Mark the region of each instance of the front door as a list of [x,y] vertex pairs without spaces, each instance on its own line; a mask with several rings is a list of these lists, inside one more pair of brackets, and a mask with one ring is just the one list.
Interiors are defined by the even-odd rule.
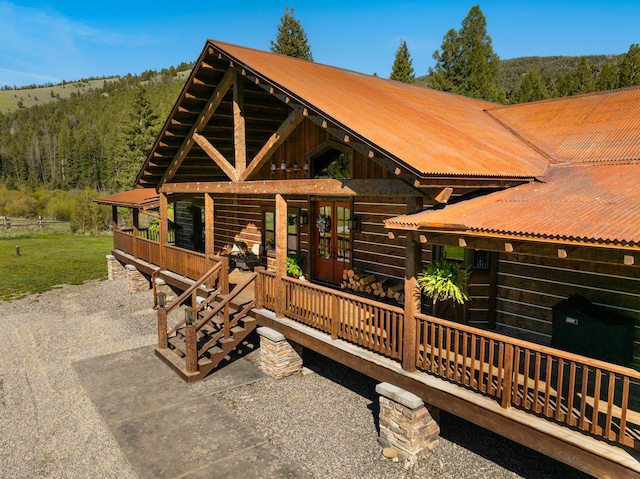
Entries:
[[349,268],[351,263],[351,232],[349,228],[349,221],[351,217],[351,207],[349,202],[337,201],[316,201],[314,211],[314,222],[312,226],[315,233],[314,257],[314,278],[321,281],[338,284],[343,280],[342,276],[344,270]]

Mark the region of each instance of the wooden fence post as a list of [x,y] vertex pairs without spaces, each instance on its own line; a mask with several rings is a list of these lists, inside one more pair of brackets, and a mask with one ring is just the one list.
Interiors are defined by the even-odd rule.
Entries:
[[334,295],[331,295],[331,337],[334,341],[338,339],[339,326],[340,322],[338,297]]

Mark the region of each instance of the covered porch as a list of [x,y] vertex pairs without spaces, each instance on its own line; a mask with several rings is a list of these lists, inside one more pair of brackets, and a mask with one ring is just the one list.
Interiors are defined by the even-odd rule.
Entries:
[[[276,241],[275,260],[269,271],[259,266],[253,273],[226,275],[228,265],[224,256],[197,252],[116,230],[114,234],[114,256],[151,276],[161,277],[184,293],[175,302],[158,304],[158,356],[186,379],[200,377],[211,368],[211,350],[215,341],[233,338],[242,329],[265,326],[280,332],[289,340],[327,356],[380,381],[394,384],[417,395],[430,405],[450,412],[598,477],[637,477],[640,472],[640,373],[632,369],[486,330],[424,314],[416,282],[424,240],[419,233],[410,233],[401,239],[407,246],[404,287],[407,294],[404,304],[393,304],[310,281],[289,277],[286,272],[287,241]],[[286,238],[287,202],[283,195],[276,195],[276,234]],[[179,310],[194,310],[195,320],[175,318]],[[208,292],[217,291],[215,296],[199,304],[197,297]],[[206,331],[215,316],[218,327],[212,332]],[[456,234],[450,237],[442,243],[458,242]],[[491,249],[484,238],[483,249]]]

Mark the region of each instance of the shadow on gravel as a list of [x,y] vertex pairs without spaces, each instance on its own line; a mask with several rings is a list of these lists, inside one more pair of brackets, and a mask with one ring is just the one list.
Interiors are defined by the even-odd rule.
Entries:
[[[575,479],[587,479],[593,477],[537,452],[442,410],[440,420],[441,438],[482,457],[526,479],[547,479],[552,478]],[[303,359],[305,367],[371,401],[370,408],[377,432],[379,430],[379,397],[375,390],[377,381],[309,349],[304,348]]]

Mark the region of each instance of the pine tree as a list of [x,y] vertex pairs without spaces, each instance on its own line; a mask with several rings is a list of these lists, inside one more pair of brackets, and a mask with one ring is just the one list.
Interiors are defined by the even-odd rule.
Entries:
[[613,68],[606,62],[602,67],[602,68],[597,78],[596,85],[596,89],[599,91],[604,91],[614,89],[617,87],[618,78]]
[[301,25],[300,21],[295,19],[294,14],[294,8],[286,6],[284,15],[280,18],[275,43],[272,39],[270,50],[275,53],[282,54],[293,57],[313,61],[312,53],[304,30]]
[[586,58],[582,57],[580,62],[577,67],[575,72],[574,87],[574,94],[579,94],[592,92],[596,90],[596,87],[591,68]]
[[402,40],[396,52],[391,74],[389,79],[412,84],[415,82],[415,73],[412,64],[412,60],[407,45],[406,41]]
[[159,116],[151,106],[146,89],[142,86],[138,86],[134,92],[134,97],[130,104],[126,119],[120,126],[120,138],[118,152],[115,159],[115,174],[112,180],[111,187],[119,190],[133,188],[136,176],[152,147],[160,128]]
[[619,76],[618,81],[619,87],[625,87],[637,85],[640,85],[640,48],[639,44],[632,44],[619,65]]
[[523,78],[519,86],[513,93],[511,97],[511,103],[519,103],[535,101],[546,99],[550,96],[548,91],[540,74],[536,70],[530,69],[528,73]]
[[435,67],[429,69],[430,85],[434,88],[467,96],[484,99],[490,101],[506,103],[504,91],[499,85],[500,67],[500,60],[497,54],[493,51],[491,37],[487,35],[486,26],[486,19],[477,4],[472,7],[467,16],[463,21],[459,33],[453,29],[449,30],[443,39],[440,51],[434,52],[433,57],[436,61]]

